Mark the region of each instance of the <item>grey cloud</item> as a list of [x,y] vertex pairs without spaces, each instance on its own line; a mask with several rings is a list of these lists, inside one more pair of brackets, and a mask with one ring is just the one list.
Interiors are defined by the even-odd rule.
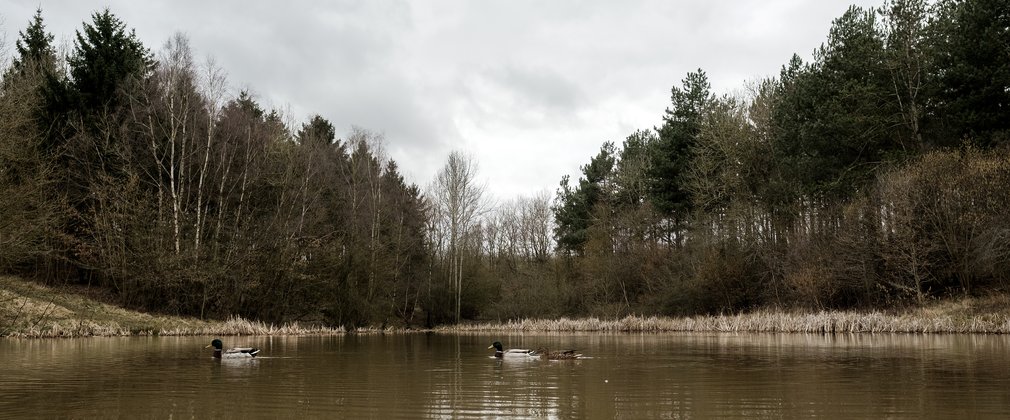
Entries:
[[490,79],[499,84],[504,89],[512,90],[516,95],[522,99],[521,104],[528,107],[565,111],[582,106],[585,99],[582,91],[578,85],[551,68],[535,68],[528,66],[509,65],[499,70],[493,70],[487,73]]
[[[553,189],[563,173],[573,173],[607,140],[621,141],[631,130],[656,125],[669,101],[669,88],[699,66],[707,71],[717,93],[741,89],[746,79],[775,75],[793,52],[805,57],[825,39],[830,23],[853,2],[876,7],[883,0],[765,1],[713,0],[682,1],[648,0],[623,2],[511,0],[489,1],[304,1],[283,3],[239,0],[211,1],[41,0],[48,29],[60,40],[69,38],[93,12],[108,5],[154,50],[178,30],[189,35],[196,58],[211,55],[228,74],[233,88],[251,88],[267,106],[289,107],[299,123],[314,113],[326,117],[341,131],[354,125],[385,134],[388,150],[414,182],[425,185],[451,149],[465,149],[487,165],[490,188],[505,184],[507,191]],[[37,0],[6,0],[0,4],[8,44],[12,44],[41,1]]]

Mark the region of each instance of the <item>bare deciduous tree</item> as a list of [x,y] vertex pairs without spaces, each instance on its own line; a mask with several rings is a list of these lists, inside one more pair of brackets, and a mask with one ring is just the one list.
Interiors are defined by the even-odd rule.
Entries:
[[227,85],[225,73],[216,63],[212,57],[208,57],[204,67],[204,74],[201,83],[202,92],[205,99],[204,103],[207,119],[206,140],[202,165],[199,174],[197,188],[196,218],[194,224],[194,256],[199,256],[200,245],[203,228],[208,210],[204,208],[205,183],[211,156],[212,142],[215,134],[215,130],[224,100]]
[[926,0],[888,0],[881,9],[887,46],[886,65],[891,77],[894,98],[900,113],[901,123],[904,127],[908,138],[902,140],[902,146],[917,151],[924,148],[921,129],[921,121],[925,113],[923,107],[923,93],[928,75],[925,70],[926,64],[926,28],[929,5]]
[[429,192],[435,211],[438,228],[448,240],[441,251],[449,262],[449,281],[451,289],[455,295],[455,310],[456,320],[460,321],[463,280],[464,244],[466,235],[476,227],[481,216],[488,211],[489,205],[484,196],[487,185],[478,181],[478,166],[473,158],[455,150],[449,156],[444,167],[438,172]]

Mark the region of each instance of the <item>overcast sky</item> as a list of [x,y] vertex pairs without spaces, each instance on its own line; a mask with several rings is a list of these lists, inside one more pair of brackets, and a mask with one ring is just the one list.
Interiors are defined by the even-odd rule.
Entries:
[[250,89],[265,107],[283,109],[299,125],[316,113],[332,122],[342,137],[355,125],[384,135],[387,155],[396,160],[407,179],[425,187],[453,149],[473,155],[490,190],[500,200],[554,189],[564,173],[577,178],[580,169],[606,140],[619,144],[630,132],[659,125],[671,91],[690,70],[705,69],[716,94],[741,92],[748,81],[776,74],[794,52],[807,60],[826,37],[830,24],[852,4],[868,7],[880,6],[883,0],[550,1],[537,0],[339,1],[83,1],[3,0],[0,4],[0,30],[8,51],[40,5],[48,29],[59,42],[71,44],[74,33],[95,11],[108,6],[156,53],[175,31],[187,34],[196,57],[212,56],[227,73],[232,94]]

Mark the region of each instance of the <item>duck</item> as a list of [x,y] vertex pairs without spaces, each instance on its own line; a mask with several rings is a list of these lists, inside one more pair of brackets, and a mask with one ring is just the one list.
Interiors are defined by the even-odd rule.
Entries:
[[214,339],[211,343],[204,348],[209,348],[213,347],[213,357],[218,359],[225,358],[231,359],[234,358],[250,358],[255,357],[261,351],[259,349],[251,347],[237,348],[232,348],[227,350],[223,350],[223,342],[219,339]]
[[487,349],[495,349],[494,357],[500,358],[533,357],[538,357],[533,350],[523,349],[512,349],[504,350],[502,343],[496,341]]
[[553,351],[543,348],[539,348],[533,352],[542,359],[549,360],[573,360],[582,358],[582,354],[578,353],[575,349]]

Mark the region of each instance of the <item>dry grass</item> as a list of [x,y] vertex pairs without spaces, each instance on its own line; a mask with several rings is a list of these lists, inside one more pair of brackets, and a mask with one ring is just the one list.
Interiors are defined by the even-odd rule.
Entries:
[[780,333],[953,333],[1010,334],[1009,298],[1000,296],[981,299],[967,299],[941,303],[900,313],[841,311],[824,311],[810,313],[764,310],[744,314],[674,318],[650,316],[629,316],[621,319],[607,320],[596,318],[544,320],[540,319],[527,319],[498,323],[479,323],[440,327],[437,331],[452,332],[757,332]]
[[[900,312],[868,311],[821,311],[815,313],[763,310],[743,314],[676,318],[649,316],[633,316],[612,320],[596,318],[525,319],[498,323],[494,322],[463,324],[434,328],[439,332],[756,332],[783,333],[961,333],[1010,334],[1010,296],[1000,295],[983,298],[942,301]],[[158,335],[311,335],[342,334],[346,332],[343,328],[332,328],[294,323],[279,326],[235,317],[225,321],[206,321],[190,318],[158,316],[131,311],[85,298],[77,294],[45,287],[9,277],[0,277],[0,336],[21,337],[60,337]],[[355,329],[353,333],[410,333],[424,330],[377,328]]]
[[343,328],[329,328],[292,323],[278,326],[235,317],[225,321],[205,321],[192,318],[157,316],[128,310],[92,300],[77,294],[47,287],[9,277],[0,277],[0,336],[37,338],[42,337],[71,337],[149,335],[299,335],[344,334]]
[[226,321],[217,323],[211,323],[207,326],[198,328],[186,328],[162,329],[158,335],[214,335],[218,336],[237,335],[315,335],[342,334],[346,331],[341,327],[333,328],[318,326],[303,326],[296,322],[278,326],[257,321],[252,321],[239,317],[232,317]]

